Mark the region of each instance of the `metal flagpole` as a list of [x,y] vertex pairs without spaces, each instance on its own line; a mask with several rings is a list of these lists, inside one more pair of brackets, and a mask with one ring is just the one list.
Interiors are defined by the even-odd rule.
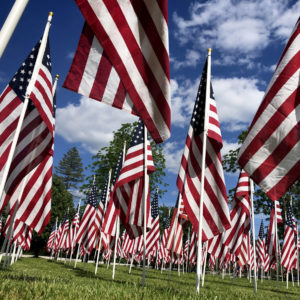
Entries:
[[191,242],[190,237],[190,227],[188,227],[188,240],[189,242],[187,250],[187,254],[186,267],[186,272],[188,272],[189,255],[190,246]]
[[207,132],[208,130],[208,116],[209,102],[208,100],[210,96],[210,87],[211,65],[211,49],[209,47],[207,57],[207,75],[206,84],[205,107],[205,112],[204,125],[203,138],[202,153],[201,172],[201,176],[200,199],[199,215],[198,219],[199,221],[198,228],[198,238],[197,259],[197,263],[196,284],[196,292],[199,293],[200,287],[201,263],[202,265],[202,248],[203,214],[204,192],[205,167],[206,153]]
[[57,234],[57,228],[58,216],[56,219],[56,224],[55,228],[56,228],[54,237],[53,241],[51,254],[50,259],[52,259],[54,253],[55,245],[56,238]]
[[274,204],[275,223],[275,240],[276,238],[275,244],[275,248],[276,264],[276,279],[277,289],[277,293],[279,290],[279,271],[278,264],[279,266],[278,253],[278,240],[277,223],[277,218],[276,201]]
[[[70,257],[69,264],[71,264],[73,251],[74,245],[75,242],[76,244],[77,232],[77,228],[75,224],[75,226],[74,235],[72,240],[71,243],[72,243],[71,246]],[[79,215],[81,200],[81,199],[80,197],[77,211],[78,216]],[[71,225],[72,227],[72,224]]]
[[53,14],[52,12],[49,12],[47,23],[44,32],[43,36],[38,53],[35,64],[30,81],[27,87],[24,101],[15,132],[8,157],[6,161],[1,183],[0,181],[0,200],[3,194],[5,185],[13,158],[17,144],[25,114],[26,113],[30,95],[34,87],[42,61],[47,41],[49,31]]
[[148,187],[148,183],[147,164],[147,129],[145,125],[144,126],[144,194],[143,192],[144,218],[143,237],[143,270],[142,281],[142,285],[145,286],[145,273],[146,255],[145,256],[146,249],[146,236],[147,216],[147,205]]
[[202,288],[204,285],[205,275],[205,271],[207,259],[207,249],[208,251],[207,247],[208,248],[207,246],[208,242],[205,242],[204,248],[205,246],[205,259],[203,267],[202,276]]
[[[117,211],[118,208],[116,208],[116,233],[115,237],[114,254],[113,263],[112,278],[114,281],[115,271],[116,260],[117,252],[117,246],[119,237],[120,227],[120,218]],[[124,165],[126,150],[126,141],[124,141],[123,148],[123,157],[122,166]]]
[[254,289],[255,295],[257,292],[257,286],[256,261],[256,254],[255,237],[255,230],[254,215],[253,198],[254,186],[253,181],[254,180],[250,179],[250,194],[251,206],[252,224],[252,231],[253,249],[254,269]]
[[7,18],[4,23],[0,32],[0,60],[14,31],[29,1],[30,0],[16,0]]
[[298,248],[299,244],[299,238],[298,227],[298,223],[296,223],[297,231],[297,246],[296,244],[297,250],[297,283],[299,287],[299,246]]
[[10,265],[11,265],[15,262],[16,248],[16,244],[18,243],[14,242],[13,244],[14,244],[13,250],[11,258]]

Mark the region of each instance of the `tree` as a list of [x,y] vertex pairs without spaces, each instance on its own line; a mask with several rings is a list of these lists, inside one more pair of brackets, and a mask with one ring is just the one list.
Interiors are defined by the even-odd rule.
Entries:
[[[126,141],[126,148],[128,149],[134,129],[138,122],[122,124],[120,128],[117,131],[113,132],[113,139],[108,146],[100,149],[96,155],[92,157],[93,163],[90,165],[88,167],[92,174],[92,175],[87,178],[88,184],[83,185],[82,188],[85,194],[88,194],[89,189],[91,186],[93,180],[93,176],[96,175],[96,183],[99,189],[103,188],[106,179],[110,169],[112,168],[112,177],[113,175],[115,166],[116,166],[119,155],[123,148],[124,141]],[[162,181],[165,175],[166,175],[164,170],[165,168],[165,159],[163,153],[162,144],[157,145],[151,138],[150,140],[154,163],[156,171],[150,175],[150,183],[151,195],[154,196],[155,191],[158,184],[160,187],[159,192],[160,198],[166,191],[165,189],[168,185]]]
[[[297,180],[295,183],[287,192],[281,199],[279,199],[280,204],[285,212],[287,205],[289,205],[290,200],[291,196],[293,200],[293,211],[296,218],[300,220],[300,180]],[[271,211],[272,206],[272,202],[262,190],[256,185],[254,195],[255,199],[254,204],[255,213],[264,213],[265,215],[269,215]],[[224,155],[223,160],[223,167],[226,172],[230,173],[234,173],[240,170],[240,166],[238,164],[237,159],[239,148],[235,150],[230,150],[229,153]],[[241,145],[246,136],[247,131],[243,131],[238,137],[238,144]],[[229,199],[232,199],[233,195],[234,195],[235,189],[229,190]],[[283,212],[283,218],[285,217]]]
[[84,178],[83,171],[83,167],[80,155],[76,147],[73,147],[66,153],[55,168],[56,173],[61,177],[66,188],[68,190],[71,188],[77,189],[77,184],[83,182]]
[[73,197],[71,193],[67,191],[63,182],[60,177],[54,174],[53,176],[51,202],[51,218],[49,224],[45,228],[41,235],[39,236],[34,232],[32,239],[31,251],[33,251],[36,257],[42,252],[46,252],[46,245],[52,228],[57,218],[58,218],[58,223],[62,221],[65,213],[69,207],[69,217],[71,221],[75,213],[74,205],[73,201]]

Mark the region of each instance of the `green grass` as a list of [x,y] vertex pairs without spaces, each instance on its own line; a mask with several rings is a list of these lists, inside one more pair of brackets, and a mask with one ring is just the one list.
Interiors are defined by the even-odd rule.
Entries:
[[272,299],[300,299],[300,288],[295,284],[294,288],[290,282],[290,288],[287,290],[284,283],[280,282],[280,291],[276,293],[276,282],[267,280],[262,284],[258,281],[258,292],[256,297],[253,292],[253,285],[245,278],[236,278],[234,284],[232,284],[232,279],[226,276],[223,281],[220,275],[206,275],[205,287],[200,289],[200,297],[195,294],[195,273],[186,273],[178,277],[177,272],[173,270],[171,281],[168,280],[168,271],[164,271],[162,275],[160,271],[149,269],[146,280],[146,286],[144,289],[141,285],[142,271],[140,267],[132,270],[132,274],[128,274],[128,267],[124,266],[117,266],[115,280],[111,280],[112,266],[108,269],[102,265],[98,268],[98,275],[94,277],[94,265],[89,263],[86,267],[86,272],[82,272],[82,264],[78,264],[78,268],[76,269],[69,265],[65,265],[61,262],[51,262],[44,259],[28,258],[23,258],[10,267],[6,270],[0,270],[0,299],[6,300],[23,299],[120,299],[197,299],[263,299],[267,300]]

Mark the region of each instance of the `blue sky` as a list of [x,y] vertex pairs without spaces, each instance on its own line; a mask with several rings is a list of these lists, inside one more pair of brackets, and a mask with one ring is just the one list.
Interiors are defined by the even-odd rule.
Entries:
[[[212,47],[212,79],[224,143],[222,155],[236,147],[237,137],[240,131],[248,127],[260,103],[285,44],[299,16],[300,8],[300,1],[270,0],[235,1],[229,0],[195,1],[169,0],[169,31],[172,107],[172,119],[171,138],[165,143],[164,148],[167,164],[167,175],[166,180],[170,185],[167,193],[159,202],[169,206],[175,204],[177,192],[176,180],[191,113],[208,47]],[[0,90],[2,91],[38,39],[42,35],[49,11],[53,11],[54,15],[50,32],[50,43],[52,59],[53,75],[59,74],[60,78],[57,91],[57,113],[54,164],[57,164],[65,152],[74,146],[78,147],[85,166],[91,162],[91,156],[112,139],[112,131],[119,129],[121,123],[135,121],[135,117],[96,101],[87,99],[61,87],[71,64],[84,21],[83,17],[73,0],[53,0],[49,1],[30,0],[28,5],[4,54],[0,60]],[[0,25],[1,27],[14,1],[0,1]],[[225,175],[227,189],[233,188],[237,181],[237,175]]]

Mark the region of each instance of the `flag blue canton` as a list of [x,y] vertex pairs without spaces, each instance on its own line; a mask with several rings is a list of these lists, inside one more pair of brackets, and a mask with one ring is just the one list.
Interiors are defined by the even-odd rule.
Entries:
[[116,168],[115,169],[114,176],[112,182],[113,186],[114,185],[120,174],[122,168],[123,160],[123,150],[122,150],[119,155]]
[[[35,64],[39,49],[41,40],[39,41],[31,51],[30,53],[9,83],[9,85],[14,91],[17,95],[20,100],[24,102],[25,96],[26,91],[32,75]],[[49,39],[47,43],[44,56],[42,61],[43,65],[48,68],[48,69],[51,74],[51,59],[50,54]],[[35,109],[33,104],[32,101],[29,101],[29,107],[28,105],[29,110]]]
[[100,200],[103,204],[104,205],[105,205],[107,192],[108,186],[109,177],[108,176],[105,182],[104,188],[102,190]]
[[170,219],[168,216],[165,220],[164,225],[164,229],[168,229],[170,226]]
[[151,203],[151,215],[153,219],[157,219],[156,218],[158,215],[158,192],[156,192],[154,198]]
[[67,211],[64,216],[62,224],[66,224],[65,223],[68,219],[69,212]]
[[87,204],[88,204],[96,208],[97,208],[97,188],[95,184],[96,183],[93,183],[92,190],[89,196],[89,198]]
[[293,230],[293,217],[292,208],[289,206],[287,210],[287,214],[286,225],[292,228]]
[[136,145],[144,143],[144,125],[140,118],[138,122],[138,123],[135,128],[132,137],[130,147],[136,146]]
[[259,233],[259,235],[258,235],[261,240],[263,240],[264,236],[264,230],[263,219],[261,222]]

